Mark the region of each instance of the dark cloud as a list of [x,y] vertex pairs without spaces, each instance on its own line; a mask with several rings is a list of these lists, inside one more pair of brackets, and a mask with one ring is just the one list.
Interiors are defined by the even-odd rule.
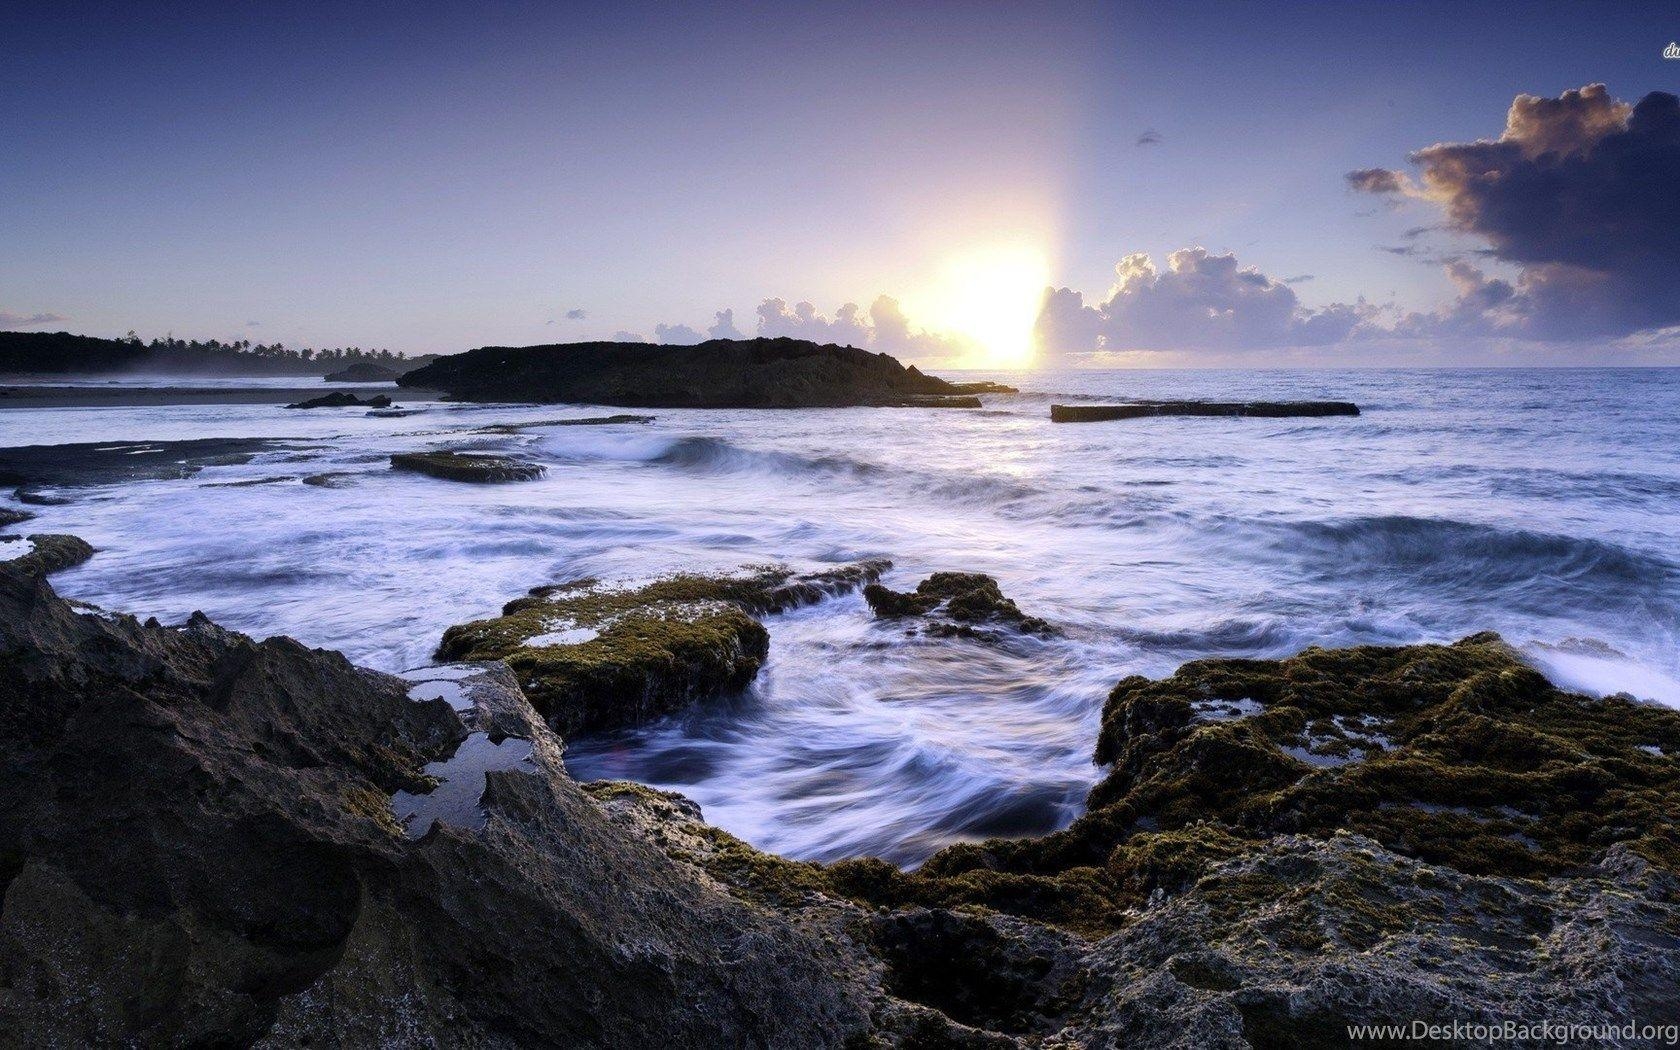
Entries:
[[1139,147],[1160,144],[1164,141],[1163,136],[1157,131],[1153,129],[1149,129],[1138,136],[1134,144]]
[[1315,275],[1311,274],[1302,274],[1282,279],[1283,283],[1292,285],[1309,282],[1315,279]]
[[[1552,340],[1615,336],[1680,324],[1680,98],[1665,92],[1649,93],[1634,106],[1615,99],[1597,83],[1550,98],[1517,96],[1499,139],[1431,145],[1411,155],[1421,174],[1418,194],[1443,208],[1449,229],[1484,240],[1490,257],[1518,268],[1515,282],[1470,277],[1473,266],[1449,275],[1461,289],[1461,300],[1430,316],[1441,329]],[[1429,318],[1414,316],[1415,323],[1426,329]]]
[[1067,288],[1047,289],[1034,333],[1040,348],[1051,353],[1082,353],[1097,350],[1192,351],[1215,350],[1238,351],[1264,347],[1322,346],[1342,341],[1373,313],[1365,304],[1337,304],[1317,311],[1304,307],[1287,283],[1240,264],[1233,254],[1213,254],[1202,248],[1188,248],[1170,254],[1166,269],[1157,269],[1148,254],[1129,255],[1116,266],[1117,281],[1105,301],[1088,306],[1082,294]]
[[245,326],[249,328],[261,327],[261,322],[256,320],[249,320],[245,322]]
[[586,311],[581,308],[573,308],[566,311],[564,317],[568,320],[582,320],[586,318]]
[[70,321],[69,317],[45,312],[23,315],[0,309],[0,325],[7,326],[31,326],[53,324]]
[[1405,176],[1401,173],[1379,168],[1372,168],[1349,172],[1345,177],[1351,188],[1360,192],[1383,194],[1400,193],[1405,189]]

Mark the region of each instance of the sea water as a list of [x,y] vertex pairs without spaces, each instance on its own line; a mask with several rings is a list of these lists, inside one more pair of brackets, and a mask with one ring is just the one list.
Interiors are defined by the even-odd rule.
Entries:
[[[398,399],[420,414],[380,419],[357,409],[292,411],[268,405],[0,410],[0,446],[225,438],[285,438],[244,462],[221,461],[184,476],[45,489],[29,531],[74,532],[100,548],[94,559],[55,578],[63,594],[173,623],[200,609],[222,624],[260,636],[284,633],[390,672],[427,664],[445,626],[488,615],[535,585],[587,576],[634,583],[677,570],[722,570],[775,561],[806,570],[873,556],[894,560],[887,584],[904,589],[937,569],[989,572],[1026,613],[1056,622],[1064,636],[987,642],[907,635],[902,624],[874,620],[855,594],[770,618],[771,657],[750,690],[672,720],[568,742],[567,765],[578,778],[628,778],[688,794],[713,822],[766,849],[814,860],[872,854],[910,865],[953,840],[1044,832],[1072,820],[1101,771],[1090,763],[1100,709],[1115,681],[1129,674],[1166,675],[1186,660],[1209,655],[1284,656],[1309,645],[1443,641],[1496,629],[1561,685],[1680,704],[1680,369],[1454,371],[1079,371],[967,374],[1020,386],[1022,394],[986,396],[984,409],[650,410],[655,422],[484,433],[485,426],[622,412],[579,406],[473,406]],[[1133,398],[1346,399],[1362,406],[1357,419],[1157,418],[1086,424],[1050,424],[1048,405]],[[389,470],[391,453],[435,448],[514,453],[548,465],[542,481],[480,487]],[[338,473],[337,487],[302,485],[304,475]]]

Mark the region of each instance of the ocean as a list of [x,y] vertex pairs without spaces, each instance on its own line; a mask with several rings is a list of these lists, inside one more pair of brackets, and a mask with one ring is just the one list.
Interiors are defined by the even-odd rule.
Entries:
[[[1562,686],[1680,704],[1680,369],[1507,369],[1292,371],[1054,371],[942,374],[1012,383],[1021,394],[986,396],[984,409],[648,410],[655,422],[484,433],[485,426],[622,412],[582,406],[481,406],[400,400],[413,416],[240,404],[0,410],[0,447],[93,442],[108,450],[183,439],[273,439],[252,457],[222,457],[190,475],[43,487],[26,531],[76,533],[100,549],[92,561],[54,577],[61,594],[172,623],[196,611],[255,636],[286,634],[388,672],[427,664],[444,627],[490,614],[535,585],[582,577],[636,582],[679,570],[718,570],[778,561],[803,570],[875,556],[894,561],[885,583],[904,590],[938,569],[991,573],[1025,612],[1058,624],[1063,636],[986,642],[928,638],[875,619],[856,594],[769,618],[771,658],[746,694],[669,721],[567,742],[567,765],[578,779],[625,778],[681,792],[701,804],[708,820],[765,849],[812,860],[875,854],[909,866],[954,840],[1044,832],[1071,822],[1100,771],[1090,762],[1103,697],[1126,674],[1168,675],[1184,661],[1210,655],[1285,656],[1310,645],[1403,644],[1496,630]],[[1048,405],[1136,398],[1355,400],[1361,417],[1312,419],[1163,418],[1051,425]],[[390,453],[432,448],[517,452],[548,464],[544,480],[490,487],[390,471]],[[322,472],[337,475],[334,487],[300,483]]]

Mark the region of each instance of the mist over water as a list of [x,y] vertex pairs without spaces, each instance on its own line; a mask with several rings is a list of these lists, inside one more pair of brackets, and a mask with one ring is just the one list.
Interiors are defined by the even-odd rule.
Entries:
[[[994,645],[907,635],[852,596],[769,618],[771,660],[747,694],[667,722],[567,743],[574,775],[633,779],[684,792],[716,823],[767,849],[818,860],[873,853],[908,865],[956,839],[1043,832],[1072,820],[1099,771],[1089,762],[1103,696],[1125,674],[1166,675],[1187,659],[1210,655],[1284,656],[1309,645],[1442,641],[1496,629],[1563,685],[1680,702],[1680,370],[984,373],[1023,388],[978,410],[656,411],[656,423],[478,433],[486,425],[606,414],[597,408],[441,405],[401,419],[255,405],[27,410],[0,412],[0,445],[270,437],[288,440],[247,462],[210,466],[191,476],[67,489],[26,530],[77,533],[101,548],[94,560],[55,579],[63,594],[174,623],[196,610],[253,635],[288,634],[391,672],[426,663],[445,626],[486,615],[536,584],[587,576],[638,582],[663,573],[782,561],[800,569],[882,555],[896,563],[886,583],[904,589],[936,569],[990,572],[1027,613],[1055,621],[1067,636]],[[1365,413],[1356,419],[1167,418],[1051,425],[1050,401],[1257,397],[1353,399]],[[428,448],[512,451],[549,464],[545,480],[517,485],[469,486],[388,470],[390,453]],[[300,477],[342,472],[342,487],[303,486]]]

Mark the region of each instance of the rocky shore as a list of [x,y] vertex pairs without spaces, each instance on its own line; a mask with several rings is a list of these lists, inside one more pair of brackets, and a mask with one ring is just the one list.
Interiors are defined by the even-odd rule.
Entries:
[[[615,718],[644,717],[747,676],[777,610],[876,582],[879,564],[803,576],[780,569],[615,588],[582,581],[540,591],[444,638],[444,656],[473,660],[453,701],[283,638],[257,642],[198,617],[173,627],[61,599],[45,575],[84,550],[68,539],[32,541],[62,557],[0,561],[0,1030],[19,1045],[500,1046],[1039,1047],[1346,1046],[1346,1024],[1544,1019],[1589,1024],[1680,1020],[1680,711],[1558,691],[1491,634],[1444,645],[1306,651],[1288,660],[1198,660],[1163,681],[1127,677],[1109,695],[1093,757],[1108,768],[1080,820],[1053,836],[952,846],[912,873],[867,858],[822,867],[763,854],[707,823],[687,799],[624,783],[577,784],[565,771],[562,734]],[[909,592],[873,591],[876,613],[1019,632],[1035,625],[984,576],[946,573]],[[485,772],[471,819],[403,826],[392,800],[422,804],[469,746],[522,739],[512,761]],[[592,659],[520,656],[569,645]],[[594,678],[607,665],[637,669],[640,679]]]
[[1011,391],[993,383],[954,384],[903,365],[886,354],[786,338],[744,340],[713,340],[692,346],[600,342],[518,347],[486,347],[447,357],[397,378],[398,385],[444,391],[459,400],[598,404],[633,407],[764,408],[880,406],[979,408],[978,394]]

